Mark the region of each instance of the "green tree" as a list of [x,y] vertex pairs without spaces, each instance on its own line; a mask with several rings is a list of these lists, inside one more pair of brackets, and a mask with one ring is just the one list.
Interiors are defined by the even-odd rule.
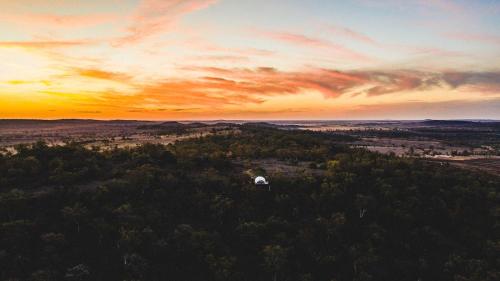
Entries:
[[265,245],[262,251],[266,268],[272,273],[272,280],[277,281],[280,273],[284,267],[287,261],[287,250],[279,245]]

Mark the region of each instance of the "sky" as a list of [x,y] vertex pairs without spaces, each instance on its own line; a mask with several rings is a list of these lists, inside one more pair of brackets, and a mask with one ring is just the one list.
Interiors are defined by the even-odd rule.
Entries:
[[17,0],[0,0],[0,118],[34,118],[49,119],[72,118],[102,119],[181,120],[224,119],[228,120],[333,119],[500,119],[500,0],[459,1],[447,0],[251,0]]

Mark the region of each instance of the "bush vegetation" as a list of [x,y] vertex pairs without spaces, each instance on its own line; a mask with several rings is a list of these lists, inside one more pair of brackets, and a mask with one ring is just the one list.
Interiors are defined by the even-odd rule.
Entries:
[[[479,281],[500,279],[499,202],[500,178],[409,158],[399,158],[342,146],[346,136],[241,125],[240,133],[191,139],[167,146],[148,144],[134,148],[103,151],[88,149],[76,144],[50,147],[41,142],[34,145],[17,147],[18,153],[0,155],[0,280],[249,280],[403,280]],[[272,191],[257,189],[235,160],[268,158],[319,163],[324,172],[290,177],[276,175],[271,179]]]

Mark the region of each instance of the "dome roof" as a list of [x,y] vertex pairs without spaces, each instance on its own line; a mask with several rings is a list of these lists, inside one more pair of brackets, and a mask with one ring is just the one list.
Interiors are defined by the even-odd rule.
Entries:
[[257,176],[255,179],[255,184],[258,185],[263,185],[268,184],[268,183],[264,177],[262,176]]

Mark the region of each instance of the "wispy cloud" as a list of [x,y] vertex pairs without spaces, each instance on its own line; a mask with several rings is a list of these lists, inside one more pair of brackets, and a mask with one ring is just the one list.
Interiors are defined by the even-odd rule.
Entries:
[[87,27],[110,22],[119,18],[114,14],[101,14],[79,15],[69,15],[47,14],[24,13],[22,14],[0,14],[0,21],[8,22],[25,26],[26,28],[33,27],[72,28],[76,28]]
[[337,44],[327,40],[316,38],[311,37],[301,34],[289,32],[261,31],[254,31],[259,35],[276,40],[291,44],[302,47],[308,47],[319,48],[330,52],[348,59],[351,59],[361,61],[374,61],[375,59],[353,50],[346,47],[340,44]]
[[328,24],[330,25],[326,25],[326,30],[330,33],[334,35],[345,37],[359,42],[369,44],[369,45],[380,46],[381,44],[371,37],[368,36],[358,31],[353,30],[353,29],[341,26]]
[[84,45],[90,43],[87,41],[65,41],[56,40],[52,41],[0,41],[0,47],[24,48],[29,49],[41,49],[54,48],[67,47]]
[[283,72],[272,68],[246,69],[236,69],[204,68],[205,71],[209,71],[216,75],[220,81],[231,81],[232,89],[249,94],[263,95],[292,94],[299,93],[303,91],[318,91],[328,98],[335,97],[348,93],[366,94],[368,96],[374,96],[399,92],[428,90],[434,87],[444,87],[459,88],[465,86],[480,86],[495,89],[500,85],[500,72],[466,72],[454,71],[434,72],[403,70],[382,71],[372,70],[350,71],[342,71],[327,69],[308,69],[303,71]]
[[363,119],[387,119],[388,115],[392,119],[420,119],[424,116],[439,119],[476,119],[479,113],[484,118],[496,119],[498,110],[500,107],[500,98],[490,98],[492,99],[478,100],[473,101],[456,99],[442,102],[420,101],[413,101],[382,104],[376,104],[362,105],[343,112],[341,116],[354,116]]
[[142,0],[131,17],[131,22],[126,31],[126,35],[119,38],[116,42],[118,45],[130,43],[137,43],[144,39],[159,33],[165,32],[170,28],[184,15],[207,7],[217,2],[217,0]]
[[456,32],[450,32],[452,33],[444,33],[444,36],[451,39],[463,41],[461,42],[483,43],[487,43],[491,44],[500,45],[500,36],[498,35],[479,33]]
[[463,14],[466,10],[466,8],[455,1],[447,0],[357,0],[359,3],[370,6],[384,7],[388,6],[395,7],[399,9],[410,9],[415,10],[415,8],[419,8],[437,12],[443,13]]
[[96,79],[107,80],[115,82],[126,83],[131,83],[132,77],[130,75],[123,73],[108,71],[100,69],[94,68],[75,68],[70,70],[70,72],[83,77],[91,78]]
[[416,0],[415,2],[419,5],[429,8],[433,9],[437,9],[441,11],[455,13],[460,14],[465,12],[466,10],[463,6],[459,4],[455,1],[447,0]]
[[242,5],[216,0],[112,0],[75,2],[70,0],[45,1],[41,0],[0,1],[1,40],[0,45],[2,101],[7,101],[6,94],[15,98],[27,116],[32,107],[26,105],[26,100],[33,99],[40,109],[56,108],[59,113],[63,107],[78,113],[101,111],[105,117],[110,112],[160,112],[206,112],[212,109],[222,113],[240,110],[258,114],[260,108],[277,113],[291,111],[303,107],[314,116],[316,109],[328,110],[338,105],[347,107],[378,102],[385,103],[419,100],[429,103],[463,97],[481,100],[500,96],[499,61],[495,47],[500,45],[500,38],[495,29],[499,19],[493,17],[495,1],[413,0],[360,0],[344,2],[332,1],[327,5],[319,0],[314,4],[291,1],[282,6],[256,1]]
[[485,86],[500,87],[500,72],[492,72],[494,71],[486,72],[475,72],[471,71],[467,72],[458,72],[450,71],[448,72],[444,72],[442,76],[443,80],[449,85],[455,88],[463,86]]
[[463,56],[466,55],[462,52],[449,50],[441,48],[435,47],[418,46],[414,46],[403,44],[398,44],[383,42],[378,41],[374,38],[354,29],[337,25],[327,24],[322,26],[329,34],[337,37],[341,37],[367,45],[373,47],[386,51],[388,50],[400,52],[408,53],[412,55],[427,55],[452,56]]
[[[194,66],[191,70],[206,72],[206,76],[190,79],[167,79],[156,81],[146,84],[134,84],[136,91],[125,95],[115,92],[106,93],[101,97],[109,104],[128,106],[132,104],[139,105],[143,107],[161,108],[167,105],[180,106],[215,107],[253,103],[258,104],[272,97],[298,94],[306,92],[319,92],[326,98],[334,98],[347,94],[357,95],[363,94],[369,97],[412,91],[419,91],[447,87],[453,88],[468,87],[484,88],[493,91],[500,88],[500,72],[428,72],[403,70],[385,71],[342,71],[327,69],[306,69],[302,71],[287,72],[268,67],[252,69],[242,68],[231,69],[211,67],[194,68]],[[120,81],[127,77],[121,74],[96,70],[84,70],[79,74],[89,77],[114,81]]]
[[52,84],[51,81],[47,80],[9,80],[5,82],[6,84],[15,85],[25,85],[36,84],[40,84],[45,86],[49,86]]

